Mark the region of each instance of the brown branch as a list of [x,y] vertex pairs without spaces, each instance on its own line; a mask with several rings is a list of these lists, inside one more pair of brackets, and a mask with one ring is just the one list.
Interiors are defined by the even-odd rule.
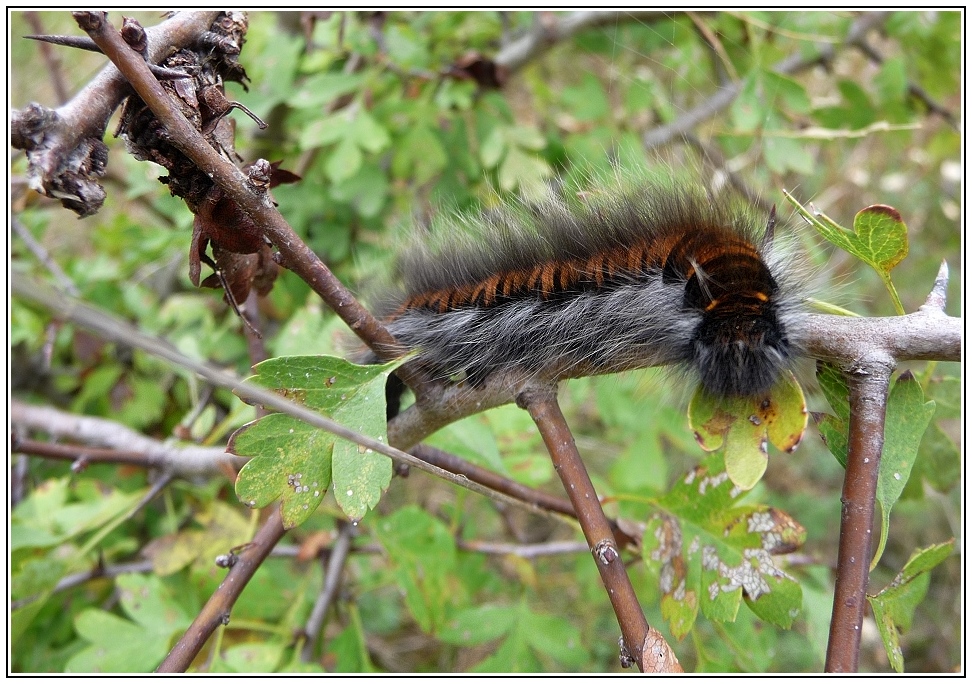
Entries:
[[228,624],[232,607],[255,572],[285,533],[279,506],[276,506],[249,544],[237,555],[230,556],[236,559],[223,581],[215,591],[187,630],[157,668],[156,672],[185,672],[210,636],[218,626]]
[[664,655],[659,658],[656,650],[645,653],[645,645],[649,643],[649,627],[628,576],[609,523],[602,509],[596,492],[578,452],[573,437],[557,402],[555,386],[541,386],[524,390],[517,398],[518,405],[527,410],[538,427],[556,470],[562,481],[574,508],[619,623],[623,637],[622,662],[628,664],[633,660],[643,671],[662,672],[682,672],[681,668],[671,648],[662,640]]
[[[917,313],[891,319],[868,319],[885,324],[896,332],[875,345],[872,341],[873,328],[865,332],[851,325],[841,331],[819,333],[821,340],[828,343],[818,345],[818,353],[843,356],[841,366],[848,381],[850,393],[850,418],[847,462],[842,498],[842,510],[834,600],[825,667],[828,672],[857,672],[871,553],[871,540],[890,380],[898,359],[936,359],[939,349],[928,349],[922,343],[927,328],[936,323],[952,320],[944,314],[948,277],[947,264],[943,262],[931,292]],[[961,353],[961,330],[955,329],[941,341],[950,349],[951,360],[959,360]],[[856,356],[847,359],[846,351],[856,350]]]
[[858,661],[871,553],[871,540],[879,469],[884,440],[884,428],[887,397],[894,361],[886,356],[876,355],[863,357],[846,371],[850,392],[850,421],[847,463],[842,498],[842,514],[833,610],[829,636],[825,669],[829,672],[857,672]]

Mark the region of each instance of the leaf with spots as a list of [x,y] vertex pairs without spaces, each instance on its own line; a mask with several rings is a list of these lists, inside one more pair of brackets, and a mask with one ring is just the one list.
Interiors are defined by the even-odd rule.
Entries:
[[263,507],[281,498],[281,511],[285,528],[290,529],[302,523],[316,510],[330,484],[332,459],[335,436],[283,414],[271,414],[242,427],[231,439],[228,448],[235,454],[252,457],[237,476],[236,493],[241,502],[250,507]]
[[784,191],[785,196],[799,212],[824,238],[870,265],[879,275],[887,288],[899,315],[906,313],[890,278],[890,271],[907,256],[909,249],[907,227],[898,211],[893,207],[878,204],[866,207],[855,215],[853,230],[846,229],[824,214],[814,209],[807,210],[789,194]]
[[[317,507],[333,482],[337,501],[348,517],[356,521],[376,505],[391,478],[392,466],[390,460],[284,414],[271,414],[244,426],[233,435],[228,448],[234,454],[252,457],[237,478],[237,495],[246,505],[262,507],[280,498],[285,527],[300,525]],[[398,364],[359,366],[338,358],[323,356],[297,356],[271,359],[255,366],[256,375],[252,379],[292,400],[305,405],[362,434],[381,441],[386,439],[384,387],[388,375]]]
[[700,389],[694,394],[689,407],[689,421],[698,442],[706,452],[724,448],[726,471],[733,483],[744,489],[751,489],[761,478],[767,466],[767,440],[782,451],[791,452],[799,445],[806,428],[808,415],[802,390],[791,373],[786,373],[768,393],[757,397],[718,398]]
[[799,611],[802,601],[802,590],[796,581],[776,566],[772,556],[798,549],[805,540],[805,530],[782,511],[763,505],[738,505],[745,491],[730,480],[720,456],[716,453],[675,484],[670,492],[655,502],[656,512],[648,522],[643,539],[643,556],[649,570],[657,576],[662,594],[662,613],[675,636],[681,639],[691,630],[699,612],[710,619],[723,622],[735,620],[743,598],[756,616],[787,629]]

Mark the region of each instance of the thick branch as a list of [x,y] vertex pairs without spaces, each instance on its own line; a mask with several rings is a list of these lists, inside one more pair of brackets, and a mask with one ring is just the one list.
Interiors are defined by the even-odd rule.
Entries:
[[869,570],[872,530],[879,469],[884,440],[884,429],[888,391],[894,361],[886,356],[865,357],[847,371],[850,393],[850,419],[847,463],[842,499],[842,514],[833,610],[825,668],[829,672],[856,672],[857,668]]

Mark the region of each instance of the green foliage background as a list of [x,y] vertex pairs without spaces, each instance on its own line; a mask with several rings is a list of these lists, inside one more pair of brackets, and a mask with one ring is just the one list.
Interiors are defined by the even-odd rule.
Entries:
[[[898,208],[910,230],[911,252],[893,274],[907,312],[923,303],[942,258],[952,270],[948,312],[959,313],[959,133],[908,93],[914,83],[951,112],[960,112],[960,14],[930,11],[893,13],[869,40],[885,58],[881,65],[842,45],[853,13],[783,12],[681,14],[659,21],[624,19],[557,44],[493,92],[439,73],[469,52],[494,56],[503,36],[531,27],[533,13],[342,13],[317,21],[307,42],[296,14],[254,13],[241,59],[251,79],[249,93],[231,84],[229,93],[272,124],[262,133],[246,117],[236,117],[238,150],[245,159],[280,159],[304,181],[274,190],[282,214],[345,283],[374,299],[402,225],[442,209],[476,210],[498,194],[531,194],[553,177],[580,179],[608,171],[613,159],[633,166],[655,160],[698,168],[703,163],[683,140],[646,154],[640,136],[678,118],[716,92],[720,72],[743,85],[732,107],[696,128],[758,192],[790,216],[781,188],[847,226],[860,208],[880,202]],[[523,559],[461,550],[456,540],[522,543],[581,538],[570,526],[498,509],[482,498],[415,474],[394,480],[379,506],[358,524],[357,544],[372,551],[352,554],[317,664],[301,664],[293,636],[305,623],[321,583],[321,563],[278,558],[266,562],[197,666],[208,671],[616,671],[618,628],[588,554]],[[236,501],[231,481],[177,482],[131,520],[117,522],[148,487],[144,471],[98,465],[74,475],[66,465],[32,458],[27,464],[30,495],[12,513],[12,599],[34,596],[74,566],[133,561],[151,541],[154,573],[96,580],[36,603],[11,642],[14,671],[152,670],[225,573],[211,559],[250,537],[257,520]],[[21,154],[11,155],[13,213],[64,268],[85,299],[170,340],[186,354],[250,373],[239,322],[214,291],[192,289],[186,274],[192,215],[155,180],[160,169],[129,158],[120,142],[106,135],[111,151],[104,211],[84,221],[17,184],[27,165]],[[675,649],[688,671],[820,671],[830,615],[842,470],[812,430],[794,455],[771,454],[767,475],[745,502],[783,508],[808,529],[803,554],[786,568],[803,588],[803,611],[790,631],[779,630],[742,609],[733,624],[700,619]],[[117,420],[162,440],[189,417],[205,392],[194,378],[130,349],[115,348],[15,300],[10,305],[11,383],[16,397]],[[656,498],[704,458],[687,428],[684,396],[657,370],[568,382],[561,392],[565,410],[609,515],[646,522]],[[916,550],[958,535],[960,524],[957,368],[913,366],[938,409],[909,481],[893,511],[887,549],[872,577],[874,592],[888,584]],[[430,441],[524,483],[559,493],[560,486],[527,414],[509,406],[452,425]],[[907,671],[949,671],[961,662],[960,558],[951,556],[935,572],[902,644]],[[340,353],[347,333],[299,279],[285,271],[263,307],[272,355]],[[799,218],[787,222],[821,273],[819,295],[865,315],[894,315],[879,276],[846,254],[824,248]],[[35,44],[16,37],[33,32],[19,12],[11,15],[11,107],[56,103]],[[233,396],[217,390],[210,405],[186,427],[204,444],[220,444],[254,414]],[[285,543],[310,547],[331,538],[342,515],[332,496]],[[649,621],[669,636],[656,580],[637,562],[629,567]],[[812,53],[821,43],[838,46],[835,59],[787,77],[772,68],[790,55]],[[73,93],[97,72],[103,57],[59,51]],[[890,669],[872,620],[863,633],[862,670]],[[49,279],[43,267],[16,238],[11,247],[11,268]],[[41,13],[46,30],[78,33],[67,13]],[[720,37],[716,55],[700,38],[699,25]],[[829,411],[822,397],[810,394],[811,410]],[[137,14],[146,26],[159,17]]]

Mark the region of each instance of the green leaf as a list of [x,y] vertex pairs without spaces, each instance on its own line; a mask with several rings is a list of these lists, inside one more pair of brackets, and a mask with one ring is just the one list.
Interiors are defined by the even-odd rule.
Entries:
[[390,145],[391,139],[387,129],[382,125],[367,111],[361,111],[355,119],[352,125],[354,139],[361,148],[372,153],[379,153]]
[[331,181],[338,183],[355,175],[361,167],[363,160],[361,149],[352,137],[344,137],[329,156],[325,166],[325,171]]
[[832,364],[817,362],[817,375],[818,383],[835,415],[824,414],[824,415],[815,414],[815,420],[822,439],[829,450],[835,457],[842,467],[846,469],[850,412],[849,401],[849,391],[846,380],[840,370]]
[[115,489],[105,490],[97,500],[66,503],[68,478],[45,482],[14,510],[11,520],[10,550],[25,548],[40,548],[56,545],[82,534],[102,527],[133,506],[144,492],[123,493]]
[[[338,503],[351,520],[358,520],[376,504],[391,478],[392,466],[388,458],[282,414],[271,414],[241,428],[231,439],[228,448],[232,453],[252,457],[237,478],[237,495],[246,505],[262,507],[281,497],[285,524],[288,528],[302,523],[317,508],[328,486],[333,482]],[[384,390],[387,376],[398,364],[358,366],[342,359],[324,356],[298,356],[271,359],[253,367],[257,374],[252,379],[311,409],[317,410],[355,431],[381,441],[386,440]]]
[[330,144],[347,138],[352,125],[346,113],[342,111],[316,120],[301,129],[298,144],[300,148],[305,150]]
[[195,515],[193,521],[202,528],[187,528],[154,540],[151,545],[151,551],[145,554],[151,558],[154,572],[160,576],[170,575],[193,563],[197,568],[211,569],[215,557],[247,542],[252,535],[251,524],[238,508],[217,500]]
[[908,89],[908,78],[905,57],[898,55],[884,60],[878,73],[874,79],[874,84],[882,102],[886,104],[902,100],[906,96]]
[[446,622],[445,618],[452,594],[449,579],[456,566],[456,550],[454,538],[442,522],[416,506],[408,506],[377,522],[375,533],[394,566],[400,589],[404,592],[406,604],[419,626],[428,633],[437,633]]
[[567,112],[580,121],[597,121],[607,116],[610,110],[610,106],[602,83],[597,77],[590,73],[583,73],[581,84],[564,88],[561,92],[561,99]]
[[935,401],[926,401],[920,384],[908,370],[899,376],[889,394],[884,431],[884,445],[880,466],[876,498],[881,510],[882,524],[879,544],[871,565],[872,570],[881,557],[887,541],[891,510],[909,480],[922,438],[935,412]]
[[503,128],[497,125],[490,129],[489,133],[485,136],[480,145],[480,160],[485,168],[490,169],[496,167],[506,151],[507,145],[506,140],[503,134]]
[[424,184],[441,172],[446,167],[448,156],[438,136],[428,125],[419,124],[409,128],[405,135],[397,144],[394,152],[393,163],[394,175],[399,178],[412,178],[416,184]]
[[229,672],[244,673],[263,673],[274,672],[282,659],[287,645],[283,642],[275,640],[263,643],[246,643],[232,646],[221,653],[224,664]]
[[245,425],[230,440],[227,451],[252,458],[237,475],[236,493],[241,502],[250,507],[265,507],[280,497],[284,526],[288,529],[299,525],[315,511],[320,504],[331,482],[332,458],[335,436],[308,425],[284,414],[272,414]]
[[888,586],[883,589],[876,595],[867,595],[891,665],[899,674],[905,670],[900,645],[900,633],[909,630],[915,609],[923,601],[930,583],[930,571],[948,557],[953,552],[954,540],[915,551],[903,569]]
[[571,669],[580,667],[589,657],[582,643],[581,634],[577,626],[561,616],[543,614],[530,611],[524,602],[521,614],[521,629],[526,642],[537,654],[542,654]]
[[439,639],[447,643],[463,646],[481,644],[503,636],[512,628],[518,617],[516,609],[509,606],[497,605],[483,605],[464,609],[453,614],[437,635]]
[[784,452],[791,452],[799,445],[806,428],[808,416],[802,390],[791,373],[786,373],[766,395],[758,397],[718,398],[706,392],[700,387],[693,396],[689,406],[689,422],[699,444],[707,451],[714,451],[724,446],[726,469],[734,484],[744,489],[750,489],[758,482],[765,470],[767,462],[767,439]]
[[730,108],[730,114],[734,128],[741,132],[747,133],[756,131],[762,123],[765,115],[761,99],[758,93],[756,73],[749,73],[743,83],[742,89]]
[[353,600],[346,604],[346,609],[350,615],[350,620],[347,627],[328,643],[328,653],[335,656],[337,663],[336,671],[340,673],[370,673],[378,671],[371,662],[368,652],[367,639],[363,626],[358,606]]
[[763,82],[763,86],[767,93],[768,98],[774,101],[778,98],[791,113],[800,114],[807,114],[811,109],[811,101],[803,85],[789,77],[771,70],[764,69],[760,74]]
[[295,108],[319,108],[329,104],[338,97],[356,92],[361,86],[364,81],[363,75],[356,73],[352,74],[342,73],[318,73],[305,80],[294,96],[289,99],[289,104]]
[[499,168],[499,187],[507,192],[518,188],[528,193],[542,187],[543,180],[550,176],[552,171],[547,163],[541,157],[522,151],[521,147],[511,146]]
[[510,476],[509,470],[501,455],[492,431],[487,423],[479,416],[471,416],[459,421],[455,422],[439,430],[425,442],[466,459],[473,463],[487,468],[505,476]]
[[892,298],[899,315],[904,315],[904,310],[890,277],[890,271],[907,256],[909,250],[907,228],[899,212],[890,206],[882,205],[872,205],[860,211],[855,217],[853,231],[847,230],[820,212],[809,212],[784,190],[784,195],[824,238],[870,265],[882,279]]
[[79,635],[90,644],[70,659],[66,667],[68,672],[152,672],[168,652],[170,640],[174,634],[181,632],[190,624],[190,620],[158,577],[130,574],[121,576],[117,580],[122,608],[135,621],[130,621],[98,609],[88,609],[78,614],[75,620],[75,628]]

